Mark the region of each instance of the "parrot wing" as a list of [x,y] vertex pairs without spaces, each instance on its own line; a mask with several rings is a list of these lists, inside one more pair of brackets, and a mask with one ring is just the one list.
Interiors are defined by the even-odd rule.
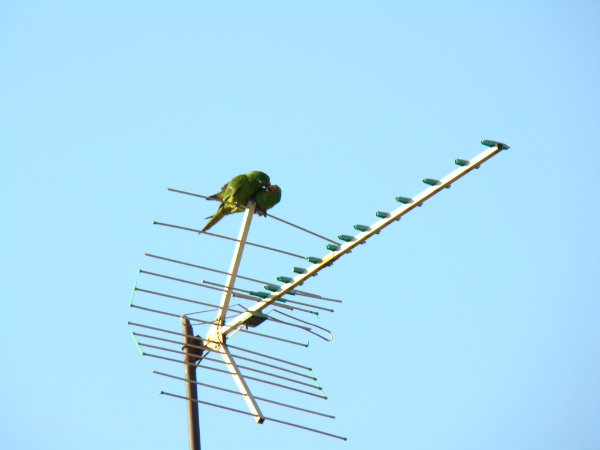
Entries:
[[244,209],[234,203],[238,203],[242,205],[246,204],[251,195],[246,193],[251,191],[247,177],[245,174],[234,176],[231,181],[224,185],[219,193],[213,195],[212,197],[222,200],[216,212],[213,216],[209,216],[210,220],[204,227],[201,232],[207,231],[226,215],[243,210]]
[[223,201],[225,197],[231,194],[228,194],[227,189],[231,186],[236,186],[243,182],[243,178],[247,175],[243,174],[242,174],[236,176],[222,186],[220,192],[217,193],[210,196],[212,198],[217,198]]

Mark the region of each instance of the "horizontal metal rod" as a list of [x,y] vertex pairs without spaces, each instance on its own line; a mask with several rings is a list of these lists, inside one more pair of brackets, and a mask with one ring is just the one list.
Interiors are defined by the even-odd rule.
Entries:
[[310,367],[302,365],[269,355],[258,352],[240,347],[227,343],[227,347],[242,351],[259,356],[287,364],[300,368],[310,371],[313,371]]
[[237,202],[233,202],[226,200],[221,199],[216,197],[193,193],[176,189],[171,188],[167,188],[168,191],[179,193],[192,196],[201,198],[212,201],[217,201],[221,203],[224,203],[231,204],[243,209],[248,209],[248,207]]
[[[131,303],[130,307],[156,313],[173,317],[180,318],[181,316],[182,315],[167,312],[165,311],[158,310],[137,305]],[[192,320],[198,323],[205,324],[213,324],[216,322],[212,321],[203,321],[199,319],[191,318],[189,319]]]
[[[312,380],[316,379],[314,376],[303,374],[299,372],[277,366],[276,365],[250,358],[237,354],[231,354],[234,358],[243,360],[273,368],[279,370]],[[133,332],[134,335],[147,338],[175,344],[181,345],[181,342],[173,340],[145,334],[141,333]],[[196,349],[209,350],[214,351],[218,353],[222,354],[225,353],[219,350],[215,350],[209,347],[203,345],[191,344],[187,343],[185,347],[198,348]],[[219,362],[223,362],[221,359]]]
[[318,328],[330,334],[330,339],[328,340],[333,340],[333,335],[331,331],[325,328],[315,324],[314,323],[302,320],[288,314],[282,312],[278,310],[276,310],[272,311],[297,321],[310,325],[310,326]]
[[[219,309],[219,306],[212,304],[197,301],[167,294],[157,292],[135,287],[133,292],[138,291],[175,299],[198,304],[205,306],[209,306],[214,308]],[[222,291],[222,289],[195,282],[146,271],[140,269],[140,273],[189,284],[219,291]],[[281,302],[292,302],[286,299],[276,302],[270,302],[274,306],[292,311],[295,310],[313,314],[318,316],[317,312],[298,307],[299,306],[291,306]],[[237,293],[231,293],[234,297],[252,301],[256,303],[266,302],[267,300],[262,299]],[[229,307],[229,311],[240,314],[246,311],[234,310]],[[333,311],[326,308],[315,307],[317,308],[333,312]],[[292,303],[305,305],[304,303],[298,302],[294,302]],[[310,307],[314,305],[306,305]]]
[[[183,343],[176,341],[170,340],[154,336],[141,333],[136,333],[132,333],[137,337],[142,337],[176,344],[180,345]],[[181,352],[161,347],[143,343],[139,343],[140,346],[145,346],[153,348],[177,353],[181,353],[185,355],[191,355],[196,357],[198,355],[195,353],[184,351]],[[204,350],[209,351],[213,351],[217,353],[222,353],[222,352],[203,345],[193,344],[186,342],[182,348],[192,348]],[[222,363],[222,361],[213,359],[205,355],[201,359],[211,361]],[[194,336],[190,336],[194,339],[197,338]]]
[[[170,276],[147,271],[140,269],[139,273],[179,282],[193,285],[221,292],[224,290],[207,284],[215,284],[210,282],[204,283],[200,283]],[[244,294],[236,293],[231,293],[234,297],[252,301],[255,302],[265,302],[266,300]],[[293,307],[280,302],[276,302],[275,305],[288,310],[294,310],[294,309],[315,314],[315,312],[296,307]],[[215,307],[220,310],[220,306],[205,303],[195,302],[207,306]],[[174,298],[183,299],[178,297],[170,296]],[[240,313],[243,311],[238,311],[236,312]]]
[[[287,299],[281,299],[277,302],[271,302],[270,306],[273,306],[278,308],[282,308],[291,311],[299,311],[311,314],[318,316],[319,314],[318,312],[298,307],[299,306],[291,306],[286,304],[289,302]],[[255,304],[258,303],[266,302],[266,300],[258,298],[253,297],[252,300],[255,300]],[[246,312],[250,311],[250,308],[244,308]],[[244,297],[235,296],[238,298],[242,298]],[[239,307],[240,305],[243,309],[243,306],[238,304]],[[228,310],[231,311],[231,309]]]
[[[281,424],[309,431],[328,436],[334,438],[342,440],[347,441],[347,438],[323,431],[301,425],[296,424],[288,422],[273,418],[266,417],[263,419],[270,421]],[[228,410],[234,412],[240,413],[245,415],[254,416],[253,414],[246,411],[241,410],[213,403],[200,400],[192,399],[193,401],[210,406]],[[160,394],[186,400],[190,399],[187,397],[169,393],[161,390]]]
[[[311,396],[322,399],[327,399],[326,396],[317,394],[292,387],[250,376],[246,375],[245,374],[244,378],[250,380],[278,387]],[[204,365],[198,365],[185,361],[167,357],[159,355],[152,354],[144,352],[144,356],[147,356],[181,364],[193,365],[197,367],[222,373],[229,375],[232,374],[228,371],[222,370],[217,368],[211,367]]]
[[290,340],[283,338],[248,330],[247,327],[243,329],[243,325],[239,325],[241,326],[231,335],[238,331],[241,331],[248,334],[254,335],[271,339],[300,346],[304,347],[308,347],[309,343],[304,344],[304,343],[299,342]]
[[311,331],[310,327],[303,326],[295,324],[290,323],[270,316],[268,316],[267,319],[268,320],[275,323],[295,327],[293,328],[298,328],[303,330],[309,332]]
[[[174,259],[147,253],[145,253],[145,257],[146,256],[157,259],[175,263],[209,271],[226,275],[231,275],[226,271],[220,270],[199,265]],[[319,295],[295,289],[295,292],[299,295],[305,296],[331,302],[342,303],[342,300],[329,298],[325,297]],[[240,275],[238,273],[237,278],[243,279],[254,282],[266,285],[267,284],[273,284],[269,282],[249,277]]]
[[[178,300],[210,307],[217,309],[219,308],[218,305],[198,301],[185,298],[172,295],[158,292],[136,287],[135,290],[141,292],[159,296],[170,298]],[[240,313],[244,311],[239,311]]]
[[[270,376],[276,378],[298,384],[314,389],[321,390],[318,386],[301,381],[291,378],[265,371],[254,368],[248,366],[238,365],[239,368],[264,375]],[[176,350],[165,347],[157,346],[137,341],[141,347],[147,347],[168,352],[180,354],[185,355],[194,355],[193,353],[184,351]],[[201,360],[205,360],[218,363],[227,365],[227,363],[221,360],[208,357],[204,356]]]
[[292,344],[298,345],[304,347],[308,347],[309,343],[305,344],[298,342],[285,339],[256,332],[248,330],[241,329],[241,331],[254,335],[273,339]]
[[218,307],[214,307],[212,308],[200,311],[190,312],[186,313],[186,315],[199,314],[205,314],[203,313],[213,312],[219,309]]
[[[298,300],[291,300],[288,298],[286,298],[286,303],[289,303],[295,305],[301,305],[321,310],[334,313],[333,309],[322,307],[297,301]],[[300,308],[294,307],[298,310]]]
[[[314,331],[309,327],[304,326],[295,324],[275,318],[276,317],[269,316],[268,319],[273,322],[278,323],[289,326],[299,328],[320,338],[326,341],[330,341],[334,338],[331,332],[329,332],[330,338],[325,337],[321,335]],[[274,311],[277,312],[279,311]]]
[[[334,312],[334,310],[332,309],[318,306],[297,301],[289,299],[289,297],[285,299],[285,303],[297,304],[329,312]],[[221,291],[225,290],[226,286],[222,284],[205,280],[201,283],[219,287]],[[246,289],[234,287],[233,289],[243,292],[250,293],[251,291]],[[246,297],[241,297],[244,298]]]
[[[207,200],[218,201],[222,203],[228,203],[233,204],[246,210],[247,206],[235,202],[231,202],[214,197],[189,192],[171,188],[167,188],[168,191],[174,192],[197,197],[206,199]],[[278,217],[274,216],[271,214],[267,214],[267,216],[277,220],[308,233],[332,243],[337,244],[339,243],[335,241],[292,223]]]
[[[287,305],[283,303],[278,302],[274,302],[270,304],[276,307],[283,308],[292,311],[299,311],[311,314],[318,316],[318,312],[298,307],[299,306],[293,306]],[[263,303],[266,300],[262,300]],[[279,300],[282,301],[284,300]],[[260,303],[262,302],[257,302]]]
[[337,241],[335,241],[302,227],[291,222],[285,220],[281,218],[275,216],[267,212],[267,216],[279,221],[288,225],[296,228],[327,241],[334,244],[338,245],[340,243]]
[[[335,416],[328,414],[288,404],[273,400],[258,396],[254,396],[255,399],[296,410],[332,419],[335,419]],[[193,383],[202,386],[238,395],[245,395],[241,393],[241,392],[225,388],[196,381],[188,380],[186,378],[173,375],[153,370],[153,373],[167,377]]]
[[[309,371],[312,371],[312,368],[279,358],[273,356],[258,352],[238,346],[232,345],[228,343],[227,346],[231,348],[258,356],[264,357],[264,358],[280,362]],[[128,321],[127,324],[130,325],[143,328],[162,332],[183,337],[187,336],[185,334],[161,328]],[[208,341],[214,343],[221,344],[218,342]],[[188,337],[194,337],[193,335]],[[207,341],[204,338],[203,341]]]
[[[308,347],[308,344],[306,344],[278,337],[255,332],[241,328],[238,330],[249,334],[257,335],[263,337],[304,347]],[[131,307],[168,316],[180,318],[182,316],[180,315],[163,311],[140,306],[139,305],[131,304],[130,307]],[[215,321],[205,321],[197,319],[190,317],[188,317],[190,321],[202,324],[207,324],[216,325]]]
[[[238,239],[233,238],[226,236],[213,233],[206,231],[202,231],[197,229],[159,222],[153,220],[153,224],[194,232],[201,234],[204,234],[224,239],[233,241],[238,242]],[[282,250],[247,241],[245,245],[249,245],[284,254],[305,260],[304,256]]]
[[300,295],[325,301],[333,302],[338,303],[342,303],[343,301],[339,299],[335,299],[321,296],[321,295],[310,293],[305,291],[297,290],[299,289],[294,289],[295,292]]
[[[242,369],[258,373],[291,382],[306,386],[314,389],[321,390],[318,386],[301,381],[297,380],[270,372],[265,371],[247,366],[237,364],[239,368]],[[139,346],[145,346],[165,351],[186,355],[193,354],[188,352],[177,350],[170,349],[165,347],[156,346],[139,342]],[[227,363],[221,360],[204,357],[203,359],[214,362],[227,365]],[[314,380],[311,376],[310,378]]]
[[[145,274],[170,280],[188,284],[218,291],[222,291],[222,289],[215,288],[207,284],[211,283],[200,283],[192,281],[161,274],[139,269],[139,274]],[[248,295],[238,294],[231,294],[236,297],[254,301],[261,301],[261,300]],[[213,304],[209,306],[214,306]]]

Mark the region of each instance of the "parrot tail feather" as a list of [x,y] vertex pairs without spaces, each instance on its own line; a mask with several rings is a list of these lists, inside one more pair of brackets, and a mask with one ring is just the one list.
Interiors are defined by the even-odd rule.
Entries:
[[201,232],[204,232],[208,230],[220,220],[224,215],[223,209],[219,209],[215,215],[213,216],[208,216],[213,218],[205,225]]

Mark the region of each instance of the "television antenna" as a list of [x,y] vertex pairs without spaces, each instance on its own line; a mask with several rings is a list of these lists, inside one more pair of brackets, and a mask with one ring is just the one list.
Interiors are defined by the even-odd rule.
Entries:
[[[162,391],[162,395],[185,400],[187,405],[190,450],[200,449],[200,438],[198,405],[205,405],[251,416],[258,423],[273,422],[343,440],[348,438],[333,433],[262,413],[263,405],[276,406],[322,418],[334,419],[333,415],[307,407],[281,401],[281,392],[310,400],[327,398],[312,369],[308,366],[252,349],[231,344],[229,340],[238,333],[272,340],[280,344],[304,347],[309,346],[300,341],[254,331],[258,326],[266,322],[284,326],[296,332],[309,333],[329,342],[333,337],[331,331],[303,316],[318,317],[320,312],[333,312],[331,305],[342,301],[299,290],[306,281],[373,236],[434,196],[509,146],[501,142],[483,139],[482,144],[489,148],[470,160],[456,159],[457,168],[441,179],[426,178],[422,181],[429,186],[414,197],[395,197],[400,206],[390,212],[376,211],[377,220],[370,225],[355,224],[356,235],[339,234],[336,241],[269,214],[273,218],[325,240],[328,253],[321,257],[304,256],[253,242],[247,240],[256,205],[251,201],[246,205],[240,205],[244,210],[238,237],[234,238],[183,226],[155,221],[154,224],[168,228],[203,234],[235,242],[229,270],[225,271],[182,260],[149,253],[144,254],[151,260],[173,267],[206,271],[227,276],[223,284],[205,280],[196,281],[146,270],[138,272],[154,279],[180,286],[201,287],[220,294],[219,304],[206,302],[152,289],[134,286],[130,307],[162,317],[164,325],[150,325],[135,321],[128,322],[134,329],[132,336],[142,355],[185,366],[183,376],[156,370],[152,372],[167,379],[186,383],[185,395]],[[308,267],[293,267],[294,276],[277,276],[280,285],[238,274],[245,246],[252,246],[306,260],[312,264]],[[168,311],[134,303],[134,295],[139,292],[155,302],[169,299],[210,309],[197,312]],[[213,392],[232,394],[242,398],[246,405],[244,409],[198,398],[198,387],[207,388]],[[196,368],[203,368],[221,378],[230,377],[234,382],[236,389],[197,380]],[[241,289],[235,282],[240,281],[263,284],[264,291]],[[277,392],[277,400],[254,394],[259,385]],[[169,188],[168,191],[211,200],[216,199],[199,194]],[[204,338],[194,334],[193,325],[205,328]],[[250,306],[232,305],[232,301],[251,301]],[[181,322],[181,332],[173,331],[174,320]],[[214,319],[206,319],[205,314],[216,311]],[[204,314],[203,319],[196,318],[195,314]]]

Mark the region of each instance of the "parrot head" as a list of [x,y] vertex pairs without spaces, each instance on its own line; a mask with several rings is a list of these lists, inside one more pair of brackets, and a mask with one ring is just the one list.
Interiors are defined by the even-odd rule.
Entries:
[[266,173],[258,171],[253,171],[248,174],[248,178],[259,183],[261,186],[265,186],[266,187],[270,186],[270,178]]

